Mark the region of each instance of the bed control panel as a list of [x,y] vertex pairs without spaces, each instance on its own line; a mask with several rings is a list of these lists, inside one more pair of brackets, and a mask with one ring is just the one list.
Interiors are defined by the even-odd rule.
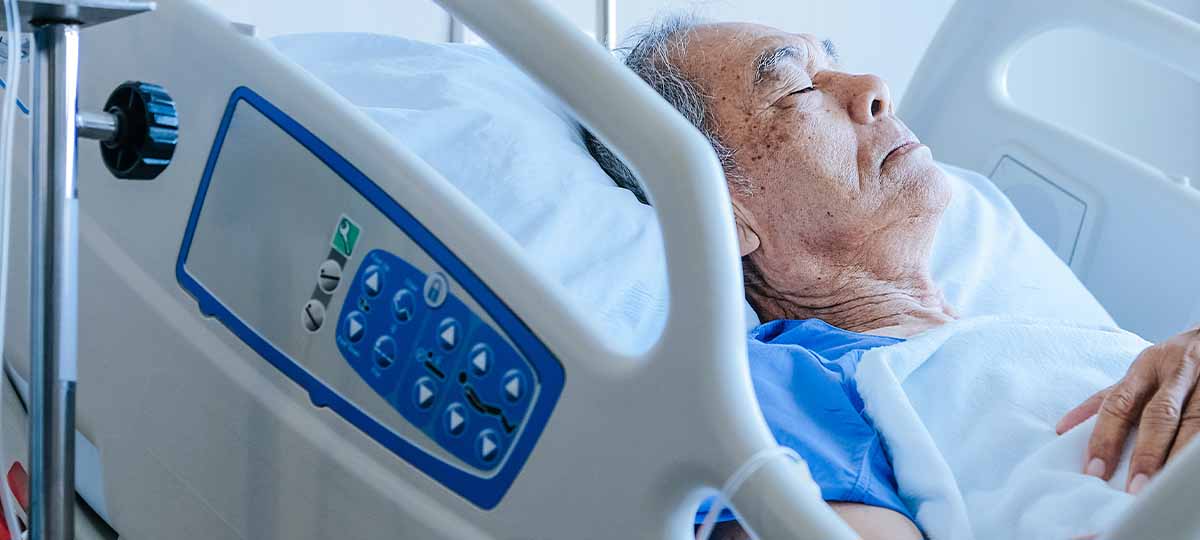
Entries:
[[[225,339],[245,344],[274,370],[303,390],[314,410],[308,422],[342,422],[344,444],[381,445],[397,458],[390,471],[413,482],[435,481],[484,510],[499,504],[530,456],[546,426],[565,384],[563,365],[481,277],[504,268],[471,268],[404,207],[398,193],[422,181],[423,168],[390,163],[384,185],[370,178],[291,117],[249,89],[239,87],[230,98],[192,208],[176,268],[179,284],[197,300],[200,312],[220,322]],[[330,409],[337,417],[317,412],[317,407]],[[290,429],[281,421],[267,429]]]
[[367,254],[349,287],[339,320],[336,341],[343,358],[387,403],[447,452],[482,470],[492,470],[502,461],[524,422],[531,403],[537,395],[538,384],[534,369],[511,345],[451,292],[445,275],[437,272],[427,274],[388,251],[375,250]]

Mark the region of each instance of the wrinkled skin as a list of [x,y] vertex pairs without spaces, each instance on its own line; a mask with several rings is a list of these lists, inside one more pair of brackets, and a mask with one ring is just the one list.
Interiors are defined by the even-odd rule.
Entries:
[[[938,221],[950,197],[949,183],[925,146],[906,147],[885,160],[892,150],[917,139],[895,115],[888,87],[877,76],[842,73],[821,42],[809,34],[792,34],[761,25],[724,23],[694,27],[676,61],[682,71],[702,86],[711,105],[710,117],[721,140],[735,152],[734,160],[751,187],[731,190],[742,253],[760,272],[762,284],[748,288],[749,298],[764,319],[817,317],[848,330],[865,331],[897,326],[926,327],[947,321],[952,314],[928,275],[929,256]],[[783,45],[797,50],[760,75],[755,74],[760,55]]]
[[[762,25],[722,23],[694,27],[673,60],[688,77],[702,86],[710,107],[710,120],[721,141],[732,150],[742,184],[731,182],[731,195],[743,263],[748,268],[747,295],[762,320],[818,318],[847,330],[908,337],[952,320],[956,316],[930,278],[929,257],[938,221],[951,196],[948,182],[929,152],[895,116],[888,86],[876,76],[845,74],[822,42],[810,35],[789,33]],[[1100,415],[1084,460],[1084,472],[1108,479],[1115,470],[1122,446],[1138,426],[1127,490],[1136,493],[1200,431],[1200,327],[1147,349],[1137,357],[1125,378],[1068,412],[1057,428],[1061,434],[1094,415]],[[910,520],[890,510],[851,503],[830,503],[863,538],[921,538]],[[794,48],[769,70],[757,73],[763,53],[785,46]],[[745,533],[734,522],[718,529],[719,537],[738,538]]]
[[[760,270],[761,283],[746,292],[763,320],[818,317],[849,330],[907,335],[947,321],[952,315],[928,274],[929,253],[940,216],[950,197],[948,182],[925,146],[911,145],[887,159],[894,149],[917,139],[894,115],[888,87],[876,76],[841,73],[823,45],[811,35],[791,34],[764,26],[744,24],[715,24],[693,28],[676,64],[690,78],[701,85],[710,102],[710,118],[722,142],[734,151],[739,172],[749,182],[749,189],[731,189],[742,255]],[[907,518],[889,509],[851,503],[832,503],[835,510],[864,538],[917,539],[921,534]],[[783,46],[795,48],[770,70],[756,74],[762,52]],[[735,522],[720,527],[715,536],[732,539],[746,536]]]

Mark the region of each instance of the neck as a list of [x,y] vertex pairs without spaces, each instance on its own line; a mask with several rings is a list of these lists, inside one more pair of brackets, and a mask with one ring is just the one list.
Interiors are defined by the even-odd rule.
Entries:
[[843,329],[855,332],[872,332],[900,337],[907,337],[954,320],[955,314],[927,274],[920,272],[912,275],[884,280],[866,273],[849,276],[839,276],[835,282],[817,289],[808,288],[803,291],[781,289],[764,282],[747,287],[749,299],[762,320],[816,318]]

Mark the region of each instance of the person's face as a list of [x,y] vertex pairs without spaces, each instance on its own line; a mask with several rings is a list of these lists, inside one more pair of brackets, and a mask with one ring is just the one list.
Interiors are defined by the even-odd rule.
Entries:
[[[831,44],[806,34],[792,34],[765,26],[746,24],[713,24],[693,28],[676,63],[703,88],[710,103],[714,126],[722,141],[734,151],[734,161],[753,189],[748,193],[732,190],[744,253],[759,250],[768,264],[789,265],[799,257],[897,257],[929,245],[941,212],[949,199],[949,187],[926,146],[920,145],[909,129],[896,117],[887,85],[875,75],[855,75],[839,71]],[[788,273],[802,269],[776,268]]]

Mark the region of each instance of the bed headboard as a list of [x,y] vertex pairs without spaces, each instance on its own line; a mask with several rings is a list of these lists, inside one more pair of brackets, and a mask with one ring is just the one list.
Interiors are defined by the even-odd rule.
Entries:
[[1083,281],[1122,326],[1152,340],[1165,338],[1200,320],[1200,280],[1194,279],[1200,262],[1194,234],[1200,230],[1200,190],[1114,148],[1034,116],[1016,107],[1006,89],[1006,77],[1011,61],[1022,46],[1041,34],[1064,27],[1085,27],[1128,45],[1146,57],[1200,83],[1200,24],[1142,0],[1089,1],[1085,0],[991,2],[987,0],[959,0],[950,12],[921,63],[899,111],[902,117],[943,161],[983,172],[1007,194],[1030,224]]

